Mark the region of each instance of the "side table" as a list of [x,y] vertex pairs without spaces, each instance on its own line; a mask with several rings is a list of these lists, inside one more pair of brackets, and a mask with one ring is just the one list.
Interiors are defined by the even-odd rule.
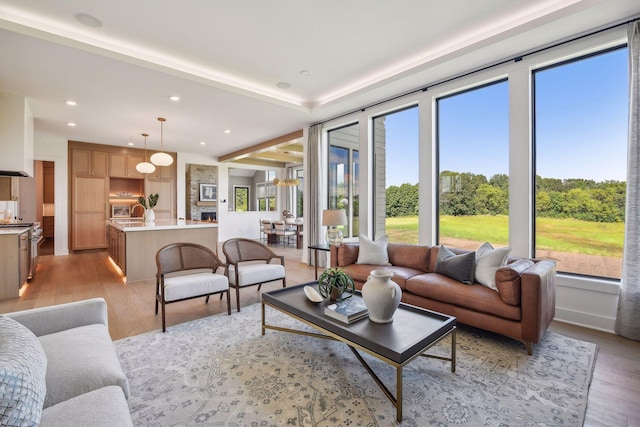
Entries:
[[314,251],[314,258],[315,276],[315,280],[319,279],[318,278],[318,251],[330,252],[330,245],[328,244],[319,244],[315,245],[309,245],[308,248],[309,249]]

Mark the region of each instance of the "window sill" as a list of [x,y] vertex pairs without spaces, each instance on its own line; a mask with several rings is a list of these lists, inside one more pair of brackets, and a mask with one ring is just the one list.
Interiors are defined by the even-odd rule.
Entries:
[[618,295],[620,287],[620,282],[616,280],[586,277],[582,277],[570,275],[566,275],[559,273],[557,277],[557,285],[561,286],[574,288],[597,292]]

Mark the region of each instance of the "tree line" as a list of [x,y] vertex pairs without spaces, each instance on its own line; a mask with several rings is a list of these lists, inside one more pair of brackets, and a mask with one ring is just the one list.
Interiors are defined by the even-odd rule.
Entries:
[[[597,182],[593,180],[545,178],[536,175],[536,208],[537,216],[555,218],[571,218],[595,222],[624,222],[626,183],[619,181],[607,181]],[[497,174],[488,179],[482,174],[463,173],[443,170],[440,175],[440,188],[439,197],[441,214],[457,216],[486,215],[508,215],[509,177],[505,174]],[[411,216],[418,215],[418,184],[404,184],[397,186],[391,186],[386,189],[386,217]]]

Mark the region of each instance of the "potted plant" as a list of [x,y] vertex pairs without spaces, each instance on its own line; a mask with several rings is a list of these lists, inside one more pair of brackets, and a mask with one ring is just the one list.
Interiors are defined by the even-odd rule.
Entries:
[[[325,298],[329,297],[333,301],[341,301],[345,299],[350,298],[355,291],[355,286],[351,277],[341,269],[337,268],[328,268],[318,277],[318,288],[321,295]],[[343,296],[346,292],[347,296]]]
[[138,201],[145,210],[144,217],[146,222],[153,223],[155,219],[155,214],[153,209],[157,204],[159,198],[159,194],[155,193],[148,196],[148,204],[143,196],[138,197]]

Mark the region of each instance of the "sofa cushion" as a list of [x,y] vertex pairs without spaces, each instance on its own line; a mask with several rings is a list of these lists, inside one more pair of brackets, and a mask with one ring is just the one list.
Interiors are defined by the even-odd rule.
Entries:
[[519,321],[521,318],[521,312],[520,307],[505,304],[501,299],[498,293],[486,287],[479,284],[466,285],[438,273],[427,273],[415,276],[407,280],[406,284],[406,288],[408,292],[430,299],[466,308],[476,311],[491,314],[499,317]]
[[37,337],[28,329],[18,322],[6,316],[0,316],[0,426],[37,426],[40,422],[46,391],[46,384],[45,380],[47,365],[45,353]]
[[522,259],[502,267],[500,267],[496,272],[496,284],[500,297],[505,303],[516,306],[519,306],[521,302],[521,274],[535,263],[532,259]]
[[493,290],[497,291],[495,279],[496,272],[500,266],[504,266],[511,250],[511,247],[506,247],[494,249],[492,245],[485,241],[476,252],[475,269],[474,273],[475,281]]
[[43,412],[40,427],[90,427],[94,426],[109,427],[128,427],[133,425],[127,402],[121,388],[116,386],[108,386],[81,395],[47,408]]
[[106,325],[100,324],[94,324],[71,329],[39,337],[48,361],[46,377],[46,383],[47,391],[44,404],[45,408],[88,392],[107,386],[116,385],[121,387],[127,398],[129,393],[128,381],[122,369]]
[[423,272],[428,272],[428,268],[430,252],[430,247],[421,245],[392,243],[389,243],[388,248],[389,262],[394,266],[399,266]]
[[457,255],[444,246],[441,246],[436,259],[435,272],[446,276],[465,284],[472,284],[474,281],[474,275],[475,253],[473,252]]
[[359,239],[359,246],[360,246],[358,255],[357,264],[368,264],[384,266],[387,265],[391,265],[389,262],[389,257],[387,248],[388,244],[388,236],[386,235],[380,237],[373,241],[366,236],[360,234]]

